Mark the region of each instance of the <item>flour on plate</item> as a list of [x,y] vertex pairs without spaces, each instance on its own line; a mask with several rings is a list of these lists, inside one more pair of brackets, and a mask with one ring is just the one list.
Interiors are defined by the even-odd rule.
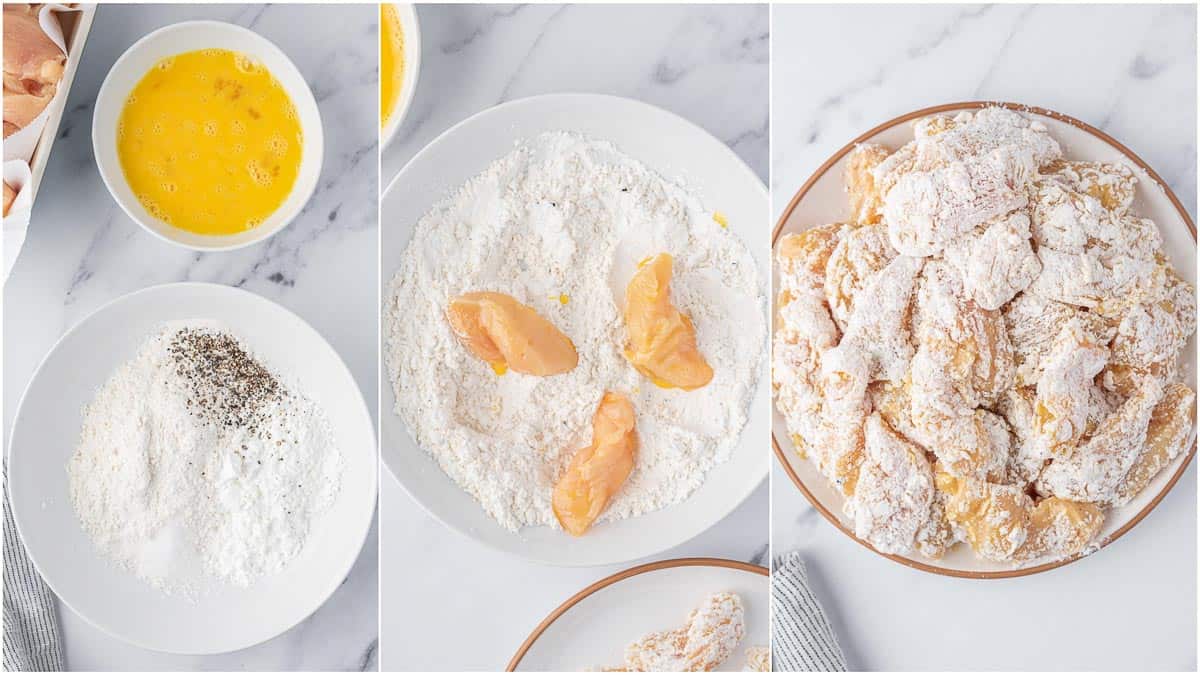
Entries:
[[[755,263],[747,247],[681,186],[667,181],[610,144],[558,131],[526,141],[435,206],[418,223],[390,289],[386,310],[387,361],[396,397],[396,409],[418,442],[454,481],[475,498],[505,528],[558,524],[551,509],[552,488],[574,452],[590,442],[592,415],[606,390],[626,393],[635,407],[640,444],[635,470],[599,521],[629,518],[678,503],[697,489],[714,466],[728,459],[747,420],[766,341],[765,300]],[[716,374],[709,385],[691,392],[658,388],[634,370],[621,353],[627,338],[622,314],[625,290],[641,259],[664,252],[674,256],[673,302],[694,321],[699,348]],[[512,372],[498,377],[486,363],[470,355],[453,336],[444,314],[450,299],[462,293],[483,290],[507,293],[538,311],[572,339],[579,354],[579,366],[566,374],[542,378]]]
[[81,439],[68,465],[72,503],[84,529],[102,553],[164,592],[192,596],[215,581],[244,587],[263,575],[278,572],[301,551],[315,518],[329,508],[339,490],[343,462],[322,409],[255,358],[237,338],[212,321],[169,324],[145,340],[134,359],[118,367],[84,411]]

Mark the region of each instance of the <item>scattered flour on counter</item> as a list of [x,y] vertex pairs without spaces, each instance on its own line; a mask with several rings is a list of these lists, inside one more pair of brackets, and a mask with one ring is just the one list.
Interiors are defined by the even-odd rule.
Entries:
[[[420,220],[391,285],[386,312],[387,362],[396,396],[396,408],[418,443],[505,528],[558,524],[551,509],[552,488],[574,452],[590,442],[591,419],[605,390],[626,393],[635,407],[640,444],[634,472],[599,520],[630,518],[683,501],[702,484],[709,470],[729,457],[744,426],[760,374],[767,332],[764,293],[754,259],[741,240],[717,223],[696,198],[607,143],[557,131],[526,141],[439,203]],[[634,370],[621,353],[627,337],[622,315],[625,289],[640,260],[665,251],[674,257],[672,301],[695,322],[699,348],[715,372],[711,384],[691,392],[658,388]],[[486,290],[506,293],[537,310],[573,340],[579,355],[579,366],[566,374],[543,378],[511,372],[497,377],[487,364],[468,354],[453,335],[443,313],[451,298],[461,293]]]
[[248,353],[240,341],[213,322],[171,323],[145,340],[135,358],[119,367],[84,410],[81,439],[68,465],[72,504],[86,532],[104,554],[165,593],[194,596],[214,580],[245,587],[261,576],[278,572],[301,551],[314,519],[330,506],[339,491],[342,461],[323,411]]

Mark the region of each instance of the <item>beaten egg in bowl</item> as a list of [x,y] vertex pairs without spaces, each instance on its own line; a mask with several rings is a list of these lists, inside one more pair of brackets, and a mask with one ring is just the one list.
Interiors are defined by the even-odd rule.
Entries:
[[184,52],[161,60],[144,75],[124,102],[117,129],[117,152],[124,175],[133,193],[150,214],[176,228],[202,235],[229,235],[257,227],[283,204],[297,180],[303,151],[303,135],[296,107],[283,87],[265,67],[243,54],[221,48]]

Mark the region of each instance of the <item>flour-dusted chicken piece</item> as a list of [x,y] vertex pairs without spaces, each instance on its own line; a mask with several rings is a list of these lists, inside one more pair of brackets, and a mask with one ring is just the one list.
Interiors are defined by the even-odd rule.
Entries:
[[1065,181],[1074,189],[1098,200],[1102,208],[1117,215],[1122,215],[1128,212],[1132,205],[1138,180],[1132,169],[1123,163],[1076,161],[1061,161],[1053,164],[1046,173],[1051,173]]
[[745,655],[746,659],[746,663],[743,668],[743,672],[771,672],[771,657],[770,650],[767,646],[761,645],[752,645],[746,649]]
[[684,626],[678,629],[651,633],[625,648],[626,669],[631,672],[710,672],[721,666],[735,651],[745,634],[744,608],[740,596],[730,592],[720,592],[707,597],[702,604],[690,613]]
[[868,542],[879,551],[886,553],[905,554],[913,550],[918,532],[930,518],[934,488],[932,470],[922,449],[893,431],[877,413],[866,419],[865,453],[854,494],[845,504],[846,513],[853,518],[856,536]]
[[1153,221],[1107,210],[1100,199],[1077,190],[1059,175],[1050,175],[1040,179],[1031,186],[1031,228],[1043,269],[1042,273],[1030,287],[1031,292],[1050,299],[1095,309],[1105,316],[1119,318],[1125,308],[1156,292],[1163,280],[1156,259],[1163,240]]
[[913,353],[913,347],[910,337],[910,313],[912,292],[924,262],[920,259],[900,256],[895,258],[880,271],[869,278],[855,298],[856,308],[849,317],[839,349],[860,351],[866,356],[871,380],[882,379],[894,382],[902,380]]
[[1189,448],[1195,440],[1196,395],[1186,384],[1174,383],[1167,387],[1161,399],[1154,409],[1147,427],[1145,444],[1118,488],[1114,505],[1125,505],[1139,494],[1154,477],[1174,459]]
[[1095,341],[1078,320],[1072,319],[1063,327],[1043,361],[1043,370],[1037,385],[1037,395],[1034,407],[1034,431],[1046,450],[1046,456],[1066,456],[1085,433],[1095,390],[1094,379],[1110,357],[1108,349]]
[[822,422],[832,434],[821,447],[811,448],[818,469],[847,495],[853,494],[863,455],[864,432],[863,425],[869,410],[867,391],[869,380],[869,364],[863,352],[839,346],[825,353],[822,363],[821,386],[824,398]]
[[1059,158],[1061,150],[1042,124],[1031,122],[1020,114],[1000,108],[987,108],[974,113],[963,113],[934,133],[918,134],[916,139],[876,167],[876,180],[885,190],[884,220],[888,223],[890,240],[895,248],[904,255],[925,256],[938,254],[953,240],[983,223],[1026,205],[1028,184],[1036,177],[1038,167]]
[[928,263],[917,294],[915,333],[918,347],[910,365],[912,421],[946,470],[957,475],[997,478],[1007,463],[1008,444],[997,445],[993,422],[979,408],[994,402],[1011,387],[1013,376],[1012,352],[1000,313],[981,309],[972,300],[964,299],[960,280],[945,263]]
[[824,294],[834,318],[840,328],[844,329],[853,313],[855,299],[874,276],[886,268],[898,254],[887,240],[886,228],[882,225],[866,225],[846,232],[840,239],[827,261],[824,285]]
[[857,145],[847,156],[844,179],[853,222],[861,224],[869,224],[878,223],[882,217],[882,194],[874,176],[874,169],[891,153],[886,147],[873,143],[865,143]]
[[915,550],[925,557],[935,560],[942,558],[947,551],[961,540],[955,530],[953,525],[946,516],[946,494],[935,488],[933,497],[930,503],[930,512],[928,518],[916,533]]
[[958,382],[957,387],[972,408],[992,403],[1011,386],[1015,373],[1012,348],[1001,313],[984,309],[967,297],[961,281],[946,262],[931,262],[925,268],[917,294],[914,321],[914,333],[918,344],[931,346],[935,352],[948,354],[950,360],[946,365],[952,370],[946,374]]
[[1021,386],[1036,386],[1042,372],[1042,362],[1054,344],[1055,340],[1069,321],[1076,320],[1082,323],[1085,330],[1097,344],[1107,344],[1115,334],[1115,328],[1109,329],[1101,317],[1076,307],[1052,300],[1030,293],[1022,293],[1004,307],[1003,313],[1006,329],[1012,346],[1016,368],[1016,383]]
[[1103,256],[1093,249],[1080,253],[1067,253],[1043,246],[1037,251],[1043,270],[1029,287],[1029,291],[1045,298],[1077,306],[1099,309],[1105,300],[1114,301],[1123,307],[1147,295],[1154,290],[1158,277],[1157,268],[1154,262],[1119,253]]
[[945,260],[956,268],[962,277],[965,294],[983,309],[996,311],[1031,284],[1041,271],[1041,264],[1030,245],[1029,217],[1021,212],[1015,211],[985,223],[948,244],[945,251]]
[[940,471],[936,477],[936,485],[945,495],[946,517],[977,554],[989,560],[1002,561],[1011,560],[1018,549],[1027,542],[1029,534],[1029,512],[1033,507],[1033,501],[1020,486],[1003,485],[967,477],[960,477]]
[[810,228],[798,233],[790,233],[783,236],[778,243],[775,256],[780,272],[780,292],[790,296],[815,291],[819,292],[823,289],[827,263],[840,240],[853,227],[839,223],[834,223]]
[[1094,504],[1070,501],[1052,497],[1038,503],[1029,513],[1028,533],[1025,543],[1013,553],[1016,559],[1027,562],[1042,559],[1061,559],[1084,551],[1099,532],[1104,521],[1103,511]]
[[40,25],[38,16],[40,5],[5,3],[3,13],[3,39],[4,77],[3,84],[4,114],[4,138],[26,126],[41,113],[53,98],[64,72],[66,55],[46,34]]
[[1011,448],[1005,473],[1004,484],[1025,485],[1035,482],[1050,457],[1048,447],[1038,436],[1035,430],[1035,415],[1036,391],[1028,387],[1020,387],[1009,390],[997,403],[997,412],[1005,419],[1011,432]]
[[798,451],[806,457],[819,453],[824,454],[822,449],[838,443],[839,431],[828,418],[825,412],[824,392],[821,383],[821,366],[823,354],[837,344],[838,332],[822,299],[815,292],[793,298],[778,308],[772,355],[772,375],[777,407],[784,417],[790,436]]
[[1036,485],[1040,493],[1074,501],[1110,504],[1119,499],[1119,490],[1125,478],[1141,456],[1147,439],[1147,431],[1152,414],[1163,393],[1163,385],[1155,379],[1144,380],[1141,389],[1103,422],[1093,435],[1067,456],[1055,459],[1042,473]]

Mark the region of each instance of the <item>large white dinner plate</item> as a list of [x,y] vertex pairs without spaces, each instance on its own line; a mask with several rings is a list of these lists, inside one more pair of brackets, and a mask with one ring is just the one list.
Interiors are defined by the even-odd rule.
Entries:
[[[200,654],[224,652],[251,646],[282,633],[315,611],[343,581],[360,552],[372,520],[377,492],[377,456],[372,421],[356,382],[332,347],[305,321],[274,303],[246,291],[212,284],[180,283],[152,287],[126,295],[100,308],[66,333],[43,360],[23,396],[14,423],[9,450],[9,493],[19,533],[38,571],[62,601],[95,626],[116,637],[145,648],[174,653]],[[133,357],[144,338],[168,320],[209,319],[225,323],[274,369],[289,377],[325,411],[344,459],[341,489],[330,509],[316,518],[303,550],[280,573],[265,577],[245,589],[222,585],[194,600],[165,595],[98,554],[71,508],[67,463],[80,437],[82,409],[119,365]]]
[[[769,270],[769,208],[766,188],[755,174],[725,145],[694,124],[648,104],[618,97],[584,94],[562,94],[527,98],[497,106],[474,116],[445,132],[413,158],[387,189],[381,204],[382,260],[381,297],[386,307],[389,287],[417,221],[431,206],[514,148],[514,143],[546,131],[567,130],[607,140],[667,178],[683,178],[709,209],[718,209],[728,216],[729,227],[750,247],[764,281]],[[768,471],[769,396],[764,362],[748,423],[730,460],[713,468],[702,487],[680,504],[636,518],[600,524],[579,539],[548,527],[525,528],[518,533],[507,531],[484,512],[480,505],[449,478],[426,451],[417,445],[396,412],[387,358],[381,359],[381,453],[386,466],[414,499],[445,524],[497,549],[542,562],[574,566],[613,564],[659,553],[696,536],[726,516],[762,482]]]
[[[1133,211],[1156,222],[1163,235],[1164,249],[1177,271],[1195,285],[1196,245],[1194,225],[1173,194],[1140,158],[1116,141],[1088,125],[1056,112],[1005,103],[1046,124],[1070,160],[1123,161],[1140,175]],[[837,152],[801,187],[778,222],[773,242],[785,233],[802,231],[815,225],[846,220],[850,216],[843,181],[844,158],[855,144],[871,141],[896,149],[913,138],[911,121],[936,113],[973,109],[996,103],[973,102],[952,104],[917,111],[888,121],[862,135]],[[773,439],[777,456],[797,487],[822,514],[841,531],[873,551],[869,544],[853,536],[853,523],[843,514],[843,498],[809,461],[798,458],[781,415],[773,409]],[[978,559],[968,546],[958,546],[937,562],[915,554],[911,556],[886,555],[889,559],[929,572],[970,578],[997,578],[1026,575],[1052,569],[1076,560],[1081,556],[1014,569],[1012,565]],[[1097,540],[1102,548],[1124,534],[1151,511],[1177,481],[1196,452],[1194,446],[1157,475],[1136,499],[1128,504],[1110,510]],[[1186,382],[1195,390],[1196,347],[1194,335],[1184,350],[1182,368]]]
[[769,575],[765,568],[738,562],[714,559],[681,559],[646,564],[601,580],[574,595],[547,617],[520,647],[508,666],[509,671],[542,672],[578,672],[622,665],[625,646],[651,632],[671,629],[683,625],[689,612],[711,594],[719,592],[735,592],[742,599],[745,612],[745,637],[718,671],[740,671],[745,663],[745,651],[748,646],[769,646]]

